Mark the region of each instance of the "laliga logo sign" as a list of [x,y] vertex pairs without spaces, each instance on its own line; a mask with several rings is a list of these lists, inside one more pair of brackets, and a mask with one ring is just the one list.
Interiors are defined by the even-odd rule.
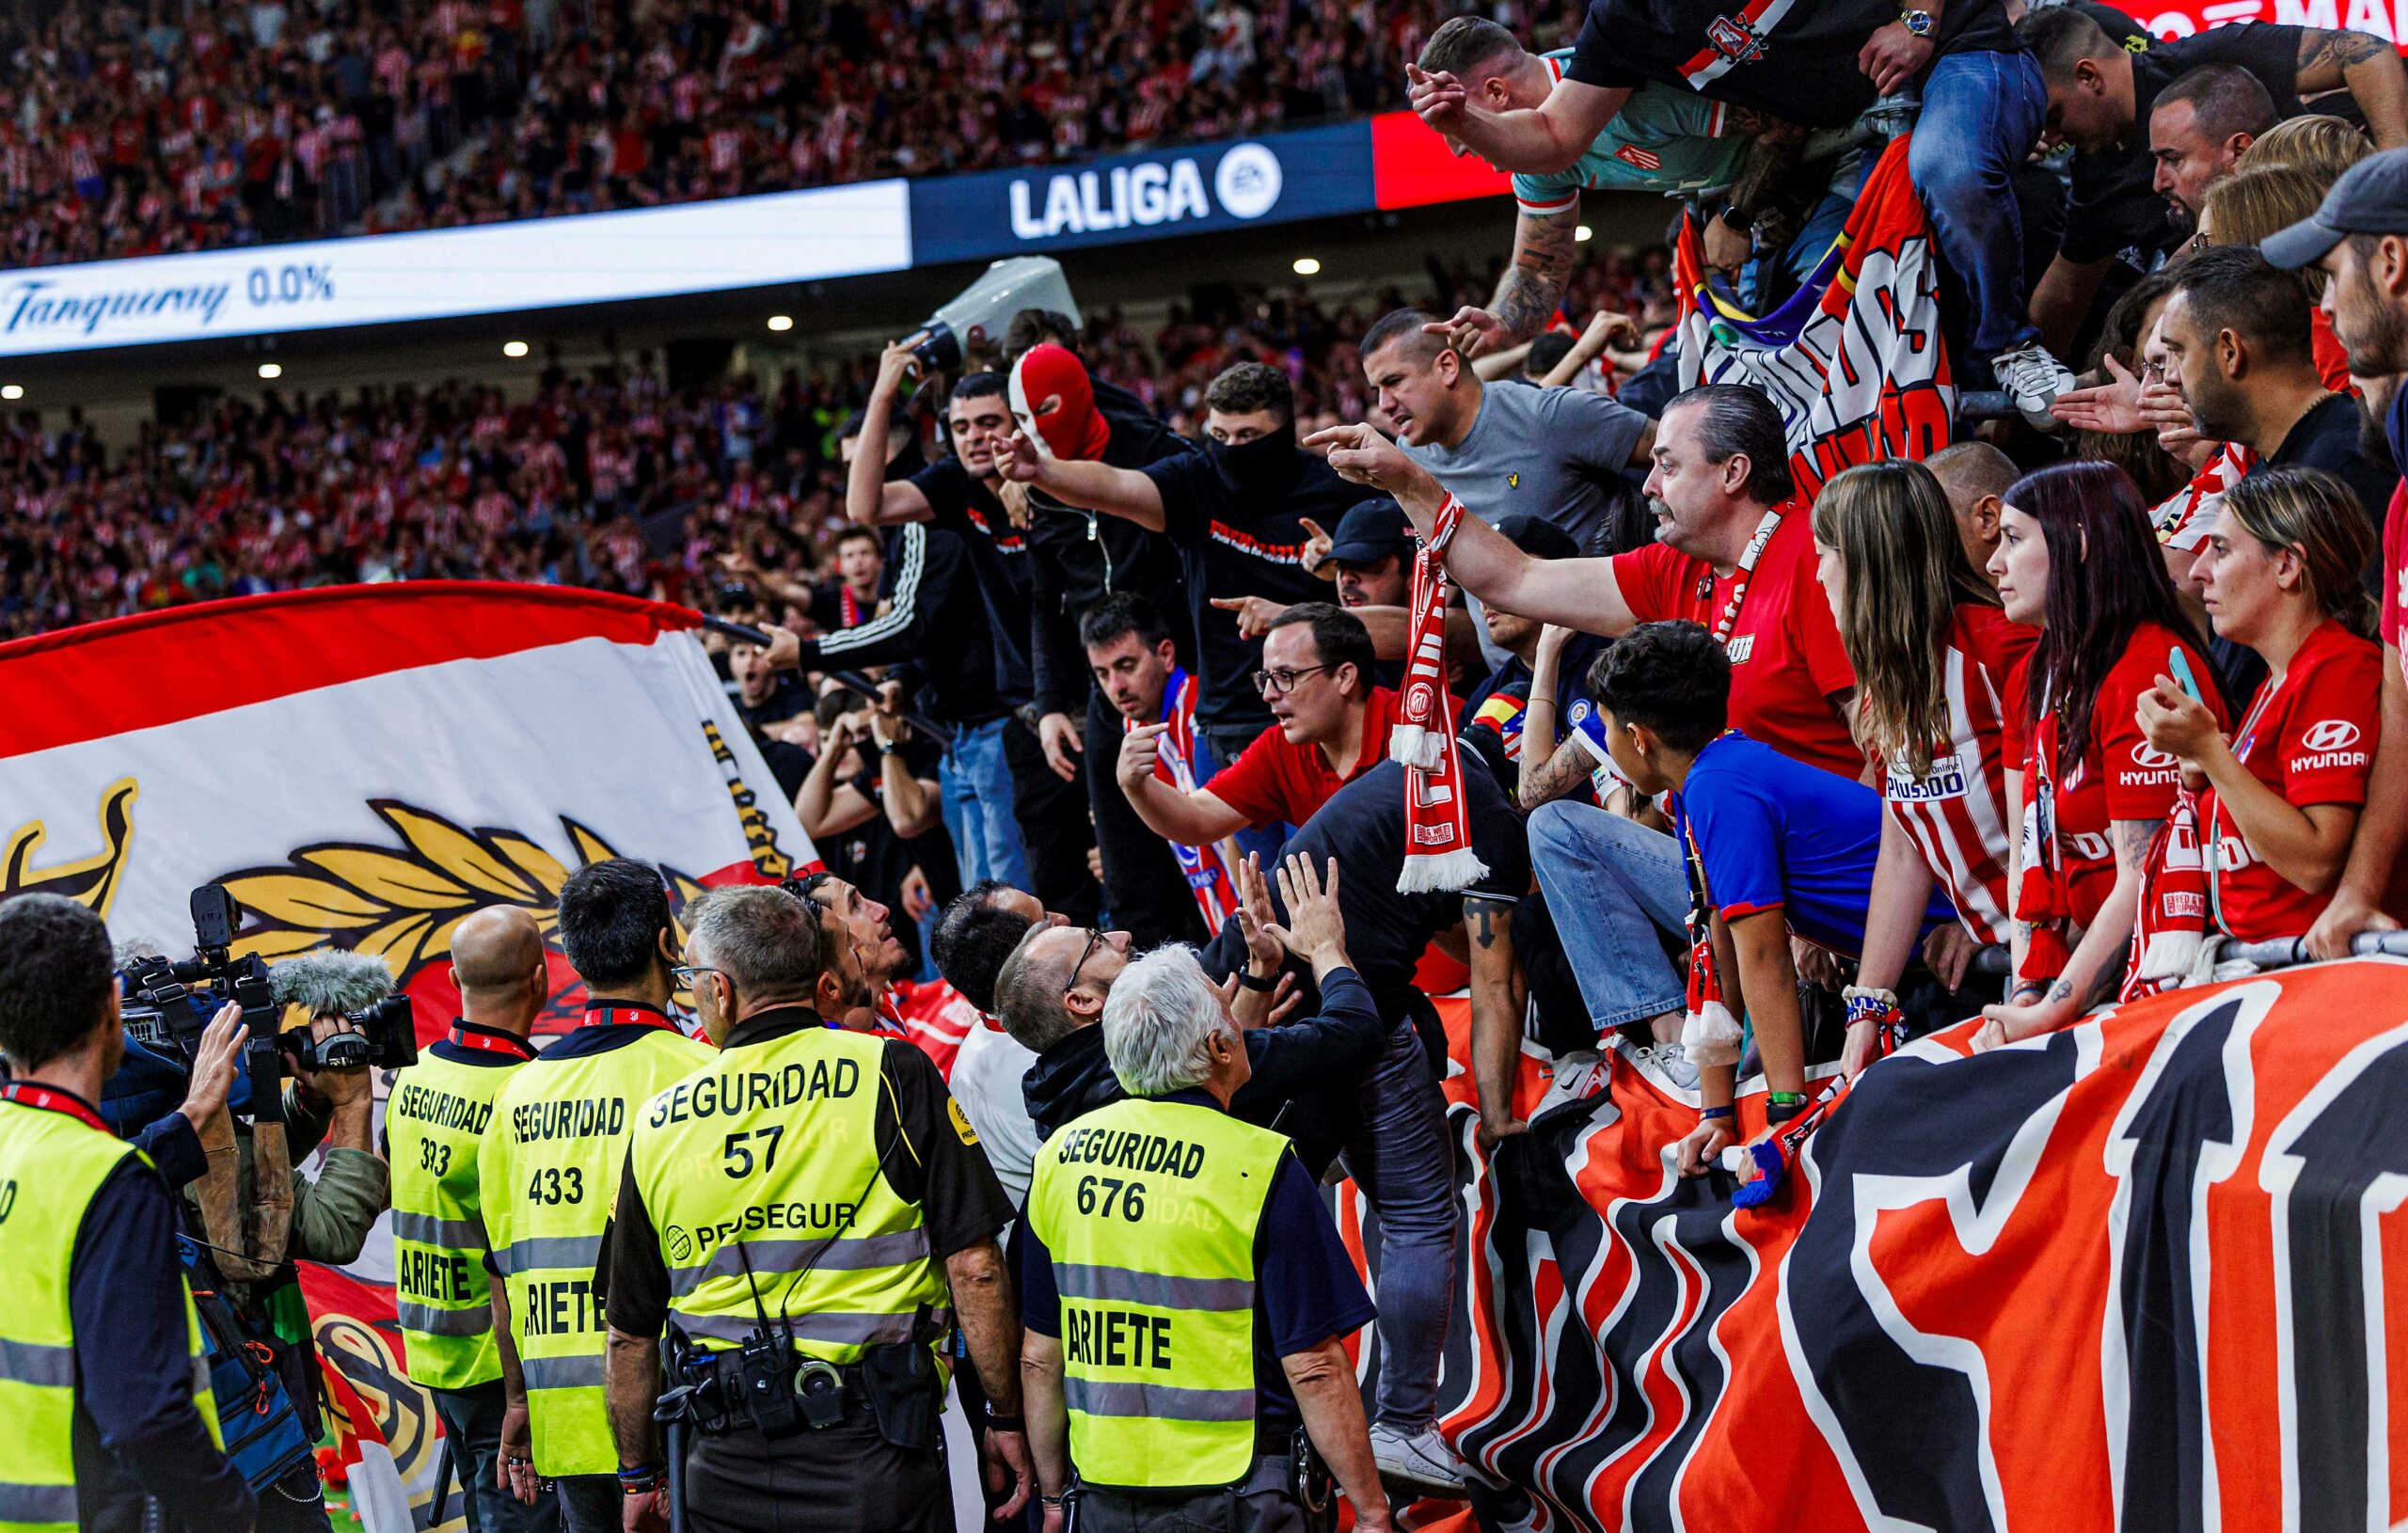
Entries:
[[[1041,213],[1033,207],[1030,181],[1013,180],[1009,191],[1011,226],[1017,239],[1042,240],[1068,233],[1098,232],[1211,216],[1214,210],[1196,158],[1180,157],[1166,164],[1155,162],[1054,175],[1048,182]],[[1249,142],[1234,146],[1222,156],[1212,177],[1212,191],[1221,211],[1243,221],[1259,217],[1275,205],[1282,190],[1283,172],[1275,153],[1262,145]]]

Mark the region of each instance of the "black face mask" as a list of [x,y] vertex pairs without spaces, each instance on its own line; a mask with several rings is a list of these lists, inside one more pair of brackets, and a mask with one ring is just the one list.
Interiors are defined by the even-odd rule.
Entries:
[[1230,445],[1208,438],[1205,449],[1225,486],[1235,495],[1280,495],[1293,484],[1300,471],[1292,420],[1250,442]]

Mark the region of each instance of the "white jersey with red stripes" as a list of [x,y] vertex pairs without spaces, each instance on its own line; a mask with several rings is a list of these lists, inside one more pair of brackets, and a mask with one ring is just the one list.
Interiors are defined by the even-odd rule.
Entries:
[[1955,903],[1965,930],[1979,943],[2005,943],[2009,934],[2009,874],[2012,846],[2002,739],[2009,700],[2009,679],[2038,632],[2013,624],[1995,608],[1969,604],[1958,606],[1943,657],[1951,738],[1934,755],[1928,771],[1917,778],[1902,752],[1884,765],[1884,799]]

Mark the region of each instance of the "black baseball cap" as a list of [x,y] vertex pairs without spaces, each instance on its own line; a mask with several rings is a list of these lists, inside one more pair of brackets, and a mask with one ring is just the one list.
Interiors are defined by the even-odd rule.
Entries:
[[1539,516],[1525,513],[1516,513],[1500,519],[1495,529],[1524,553],[1541,561],[1577,557],[1580,548],[1571,535],[1556,525]]
[[1394,498],[1383,497],[1360,502],[1347,511],[1333,532],[1329,560],[1353,564],[1371,564],[1391,555],[1410,555],[1416,544],[1408,516]]
[[2272,235],[2259,246],[2264,259],[2279,269],[2295,270],[2317,262],[2347,235],[2408,234],[2408,149],[2394,149],[2370,155],[2337,178],[2314,214]]

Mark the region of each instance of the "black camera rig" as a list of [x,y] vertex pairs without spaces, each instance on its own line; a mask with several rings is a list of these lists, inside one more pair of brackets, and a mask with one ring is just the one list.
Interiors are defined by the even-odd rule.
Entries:
[[[123,1022],[130,1036],[189,1066],[211,1018],[226,1004],[238,1004],[249,1035],[245,1062],[253,1118],[280,1121],[282,1080],[307,1070],[404,1067],[418,1059],[410,999],[391,992],[391,974],[376,957],[340,952],[298,956],[272,968],[255,955],[236,956],[231,952],[244,912],[230,892],[214,882],[194,890],[189,902],[195,928],[195,956],[184,959],[139,954],[123,962]],[[339,1015],[354,1029],[319,1040],[306,1028],[278,1032],[283,1006],[299,1004],[315,1016]]]

